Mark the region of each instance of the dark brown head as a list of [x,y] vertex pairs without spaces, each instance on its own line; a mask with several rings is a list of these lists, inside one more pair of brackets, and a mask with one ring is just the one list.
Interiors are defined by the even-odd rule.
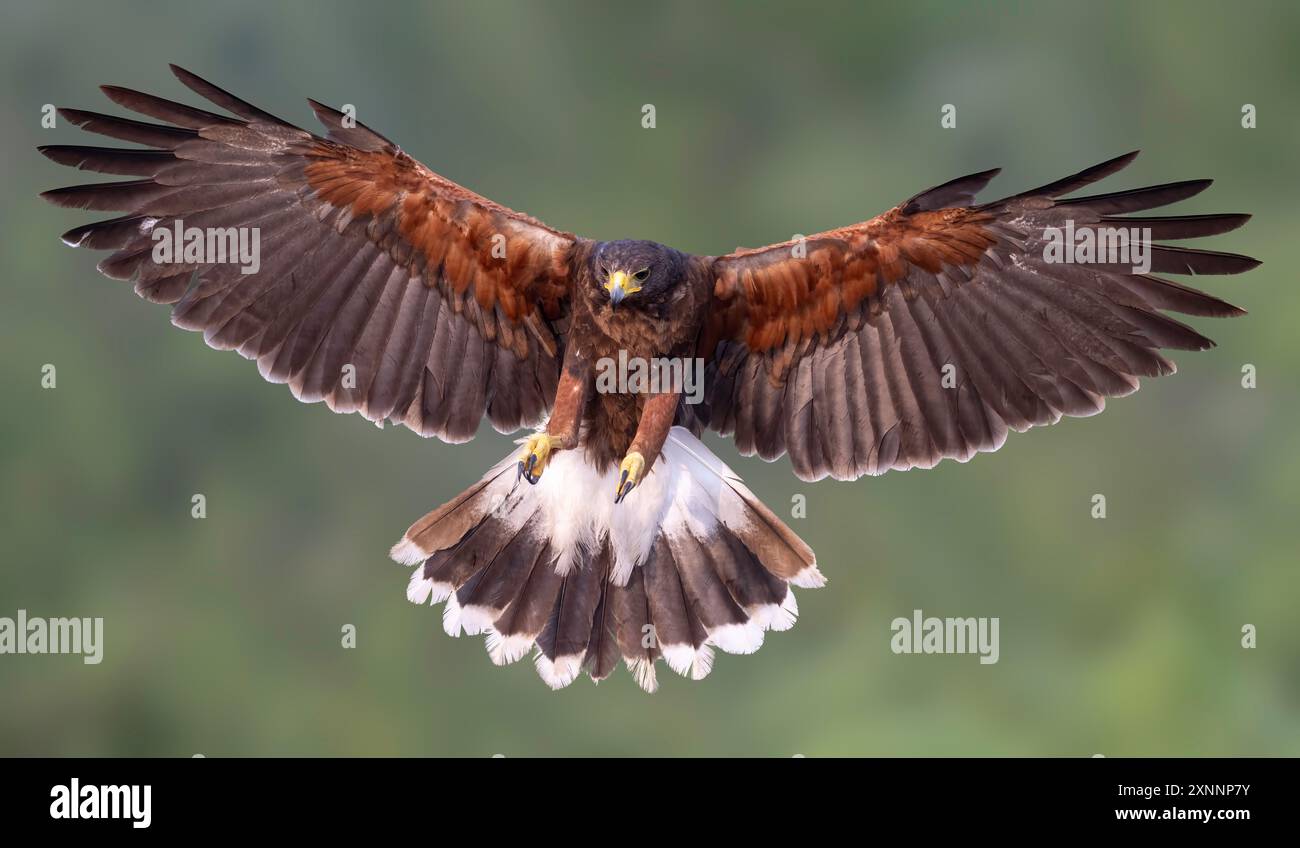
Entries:
[[641,240],[621,240],[600,243],[591,254],[591,276],[597,290],[594,294],[596,304],[618,310],[628,309],[657,312],[665,305],[679,299],[687,271],[687,260],[683,254],[659,243]]

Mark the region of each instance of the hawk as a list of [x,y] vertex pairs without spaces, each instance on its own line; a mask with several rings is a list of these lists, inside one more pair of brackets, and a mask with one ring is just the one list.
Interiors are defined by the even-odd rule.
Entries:
[[[415,603],[444,603],[445,631],[485,635],[492,662],[506,664],[533,652],[540,677],[558,689],[586,672],[599,682],[623,660],[642,689],[655,691],[657,661],[694,680],[709,674],[715,650],[747,654],[760,648],[766,631],[791,628],[798,612],[792,588],[824,585],[813,551],[699,441],[704,429],[732,436],[741,455],[786,456],[800,480],[851,479],[993,452],[1014,431],[1102,411],[1106,398],[1135,392],[1141,379],[1175,371],[1161,349],[1203,350],[1213,342],[1166,312],[1215,317],[1243,314],[1228,302],[1155,274],[1235,274],[1259,264],[1246,256],[1155,243],[1231,232],[1250,217],[1242,214],[1132,217],[1200,193],[1209,179],[1069,198],[1134,161],[1133,152],[1032,190],[981,204],[974,197],[999,171],[983,171],[928,189],[871,220],[766,247],[700,257],[644,240],[594,241],[552,228],[441,177],[351,116],[310,100],[324,137],[294,126],[174,65],[182,84],[224,111],[212,112],[117,86],[102,87],[109,99],[151,121],[63,108],[61,117],[87,131],[141,147],[45,146],[39,150],[56,163],[131,179],[50,190],[42,196],[59,206],[125,214],[74,228],[61,237],[69,245],[112,251],[97,267],[150,302],[170,305],[172,323],[256,361],[263,378],[288,385],[294,397],[459,444],[473,438],[484,416],[502,434],[536,427],[514,452],[456,498],[414,522],[390,554],[413,569],[406,596]],[[680,368],[658,384],[602,386],[595,373],[602,363],[631,360],[696,364],[699,390],[688,396]],[[225,261],[217,247],[251,230],[261,254],[253,264]],[[159,253],[170,232],[186,244]]]

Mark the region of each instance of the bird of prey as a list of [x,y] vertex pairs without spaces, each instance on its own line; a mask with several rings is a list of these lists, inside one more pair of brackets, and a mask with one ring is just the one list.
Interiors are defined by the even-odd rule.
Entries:
[[[558,689],[583,674],[601,681],[623,660],[642,689],[655,691],[657,660],[690,679],[709,674],[715,651],[753,653],[769,630],[787,630],[798,614],[792,588],[824,585],[813,551],[699,441],[705,429],[732,436],[740,453],[774,460],[786,453],[798,478],[848,480],[995,451],[1012,431],[1100,412],[1106,398],[1135,392],[1141,379],[1175,371],[1160,349],[1202,350],[1213,342],[1165,312],[1209,317],[1242,314],[1221,299],[1154,274],[1234,274],[1259,264],[1246,256],[1156,244],[1233,231],[1248,215],[1127,216],[1192,197],[1211,183],[1195,180],[1079,197],[1069,195],[1128,166],[1134,152],[1028,191],[983,204],[974,200],[997,170],[962,177],[922,192],[871,220],[765,247],[703,257],[644,240],[594,241],[552,228],[441,177],[350,115],[310,100],[325,136],[296,127],[174,65],[178,79],[224,115],[117,86],[102,87],[109,99],[151,121],[63,108],[61,117],[83,129],[142,147],[46,146],[40,152],[57,163],[132,179],[49,190],[42,195],[58,206],[125,213],[63,234],[66,244],[114,251],[97,266],[150,302],[170,305],[172,323],[256,361],[263,378],[288,385],[295,397],[455,443],[472,439],[484,415],[502,434],[535,427],[515,452],[449,503],[414,522],[391,554],[414,569],[406,593],[413,603],[444,603],[445,631],[485,635],[491,660],[503,665],[533,652],[540,677]],[[598,369],[611,361],[699,365],[700,390],[687,394],[685,366],[658,381],[601,381]],[[251,263],[229,261],[245,234],[261,252]]]

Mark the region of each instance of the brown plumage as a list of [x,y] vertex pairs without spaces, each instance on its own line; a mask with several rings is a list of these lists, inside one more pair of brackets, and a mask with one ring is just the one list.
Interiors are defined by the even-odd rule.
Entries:
[[[641,686],[654,690],[657,659],[696,679],[709,673],[714,649],[755,651],[765,630],[790,627],[797,610],[789,587],[822,585],[811,550],[695,438],[704,427],[734,437],[741,452],[772,460],[787,452],[799,477],[851,479],[995,450],[1010,431],[1100,411],[1107,397],[1133,392],[1141,378],[1174,371],[1161,349],[1205,349],[1212,342],[1165,311],[1208,317],[1241,314],[1229,303],[1156,274],[1233,274],[1259,264],[1248,257],[1152,243],[1222,234],[1246,223],[1247,215],[1131,216],[1194,196],[1210,184],[1197,180],[1076,198],[1064,197],[1126,167],[1131,153],[1033,190],[977,206],[975,196],[998,172],[984,171],[930,189],[871,220],[793,241],[716,257],[693,256],[645,241],[594,242],[549,227],[434,174],[380,134],[313,100],[325,138],[295,127],[175,66],[181,83],[230,114],[213,113],[116,86],[102,88],[112,101],[161,124],[65,108],[62,117],[85,130],[149,149],[49,145],[40,151],[59,164],[131,179],[56,189],[42,195],[57,205],[124,214],[67,231],[67,243],[113,252],[98,267],[151,301],[172,306],[172,322],[256,361],[264,378],[288,384],[295,397],[454,442],[471,439],[484,415],[502,433],[547,424],[474,486],[410,527],[393,556],[414,566],[410,599],[446,601],[446,630],[486,634],[493,661],[510,662],[535,649],[538,670],[553,687],[570,683],[583,669],[600,681],[622,657]],[[702,363],[702,404],[683,382],[641,390],[600,390],[598,368],[619,358]],[[159,235],[181,226],[204,233],[256,232],[261,255],[255,269],[203,253],[158,258]],[[1131,230],[1150,267],[1110,256],[1077,262],[1053,259],[1052,243],[1062,231],[1107,239],[1117,229]]]

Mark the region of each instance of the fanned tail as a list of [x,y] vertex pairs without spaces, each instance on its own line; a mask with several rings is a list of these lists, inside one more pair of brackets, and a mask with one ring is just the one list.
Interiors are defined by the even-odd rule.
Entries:
[[489,656],[498,666],[515,662],[533,650],[538,673],[553,689],[569,685],[585,670],[595,682],[610,676],[620,657],[643,690],[657,689],[656,664],[661,657],[678,674],[699,680],[711,671],[715,648],[730,653],[751,653],[761,647],[766,630],[789,630],[798,615],[792,586],[812,588],[825,585],[812,551],[689,431],[675,426],[647,479],[617,507],[613,502],[615,469],[601,471],[587,464],[583,450],[558,452],[535,487],[518,479],[512,454],[466,491],[412,525],[390,554],[399,562],[414,566],[407,597],[419,604],[446,602],[442,620],[448,635],[485,634]]

